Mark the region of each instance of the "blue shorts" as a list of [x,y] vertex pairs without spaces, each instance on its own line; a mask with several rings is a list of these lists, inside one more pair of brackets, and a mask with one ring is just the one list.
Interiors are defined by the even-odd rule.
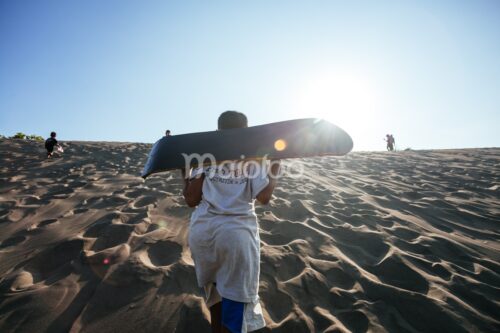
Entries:
[[245,303],[234,301],[224,298],[222,298],[222,324],[232,333],[241,333],[242,331],[244,317]]
[[221,303],[222,323],[231,333],[244,333],[253,331],[265,327],[265,322],[259,300],[257,298],[254,302],[246,303],[231,300],[220,296],[214,284],[212,283],[205,286],[206,302],[207,306],[210,307],[218,303]]

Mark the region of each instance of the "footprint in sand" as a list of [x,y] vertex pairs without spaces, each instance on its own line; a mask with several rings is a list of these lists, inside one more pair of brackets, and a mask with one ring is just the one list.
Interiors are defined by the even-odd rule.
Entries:
[[33,283],[37,283],[41,281],[46,281],[46,283],[52,283],[70,274],[73,269],[71,262],[75,260],[78,260],[83,249],[84,241],[80,239],[75,239],[60,243],[53,247],[45,250],[39,253],[29,260],[18,265],[16,268],[22,268],[33,275]]
[[[416,256],[404,254],[403,257],[409,262],[415,266],[416,268],[421,270],[428,274],[436,276],[448,282],[453,274],[440,262],[434,262],[420,258]],[[412,253],[409,250],[408,253]]]
[[7,220],[11,221],[12,222],[17,222],[24,218],[27,214],[28,216],[28,211],[25,209],[21,209],[14,209],[10,210],[7,214]]
[[44,203],[41,199],[40,197],[31,195],[22,199],[20,202],[21,205],[38,205],[38,206]]
[[76,208],[78,209],[74,209],[73,212],[75,215],[78,214],[84,213],[90,210],[87,208]]
[[408,241],[411,241],[419,237],[419,233],[415,231],[410,230],[409,228],[403,227],[396,227],[393,229],[387,229],[388,232],[392,234],[398,238]]
[[359,230],[343,227],[338,227],[331,233],[336,241],[335,246],[348,256],[352,260],[363,267],[377,264],[390,251],[390,246],[384,242],[380,234],[376,232],[364,232]]
[[161,228],[162,227],[155,223],[151,223],[153,224],[149,224],[146,231],[143,233],[149,233],[153,231],[157,230]]
[[[194,266],[186,264],[180,261],[167,267],[169,268],[160,270],[163,274],[161,284],[157,291],[157,298],[169,297],[172,295],[181,295],[184,300],[186,295],[194,295],[203,297],[202,294],[202,290],[197,286],[196,275],[194,270]],[[191,330],[187,330],[184,332],[191,332]],[[198,330],[193,330],[193,332],[198,332]]]
[[123,223],[125,224],[136,225],[145,221],[145,220],[149,220],[149,215],[148,210],[139,210],[138,212],[132,213],[123,213],[122,217],[121,218]]
[[330,286],[347,290],[350,290],[354,286],[356,282],[356,278],[348,273],[336,262],[320,260],[310,260],[310,264],[313,269],[324,275],[328,282]]
[[17,245],[25,241],[27,237],[23,236],[15,236],[5,240],[0,243],[0,249],[3,249]]
[[73,192],[74,194],[74,190],[72,187],[60,186],[55,186],[51,188],[50,188],[48,193],[44,195],[43,199],[51,198],[62,199],[68,198]]
[[9,215],[11,211],[12,208],[16,206],[16,201],[3,201],[1,202],[0,203],[0,216],[2,219],[0,222],[1,223],[6,222],[3,218]]
[[182,246],[175,242],[167,240],[162,240],[164,241],[159,241],[149,246],[147,252],[149,259],[153,265],[158,266],[167,266],[172,264],[176,262],[180,259],[182,252]]
[[97,237],[97,238],[91,249],[94,251],[101,251],[108,248],[114,247],[118,245],[127,243],[131,235],[135,228],[133,225],[119,224],[98,224],[88,230],[84,235],[84,237]]
[[157,198],[153,196],[149,196],[143,195],[143,196],[136,200],[133,204],[135,207],[143,207],[147,206],[151,204],[155,204],[157,202]]
[[413,269],[409,267],[408,263],[403,262],[400,258],[394,255],[391,255],[378,264],[372,267],[366,267],[366,269],[377,276],[382,282],[399,288],[422,293],[422,294],[426,294],[429,289],[429,283],[423,276]]
[[278,323],[284,320],[292,311],[294,306],[294,302],[291,296],[285,292],[284,292],[282,286],[281,288],[277,286],[277,283],[273,276],[269,276],[263,275],[260,283],[259,290],[259,294],[264,304],[279,304],[279,306],[270,306],[265,308],[271,318],[274,322]]
[[352,332],[366,332],[369,324],[369,320],[365,314],[358,310],[353,311],[348,311],[336,313],[337,318]]
[[94,273],[103,278],[107,271],[112,265],[124,262],[129,258],[131,250],[129,244],[122,244],[115,247],[106,249],[95,253],[91,251],[83,251],[82,262],[90,266],[90,267]]
[[58,219],[48,219],[46,220],[45,220],[39,223],[38,226],[41,227],[47,226],[54,223],[58,222]]
[[264,248],[261,255],[262,269],[266,269],[269,274],[277,277],[278,281],[286,281],[300,274],[304,270],[306,266],[304,262],[299,255],[291,253],[281,253],[276,249],[269,249]]

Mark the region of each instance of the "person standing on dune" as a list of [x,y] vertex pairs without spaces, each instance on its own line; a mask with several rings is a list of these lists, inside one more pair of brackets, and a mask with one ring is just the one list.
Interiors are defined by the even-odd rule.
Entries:
[[387,142],[387,147],[386,147],[388,151],[394,151],[395,147],[395,140],[392,134],[387,134],[386,137],[385,141]]
[[45,142],[45,147],[47,151],[47,158],[51,158],[53,156],[53,152],[55,147],[59,149],[61,148],[56,139],[56,132],[51,132],[50,136]]
[[[188,206],[196,208],[191,217],[189,229],[189,246],[191,250],[199,286],[204,287],[206,295],[206,303],[210,310],[212,332],[217,333],[227,332],[236,333],[253,331],[266,326],[259,301],[258,292],[260,265],[260,242],[257,219],[254,207],[255,199],[264,205],[269,202],[276,184],[276,177],[279,172],[279,162],[275,161],[263,172],[255,170],[259,165],[230,162],[218,165],[198,168],[191,171],[183,169],[184,185],[183,195]],[[247,119],[244,114],[234,111],[226,111],[219,116],[218,123],[218,130],[247,127]]]

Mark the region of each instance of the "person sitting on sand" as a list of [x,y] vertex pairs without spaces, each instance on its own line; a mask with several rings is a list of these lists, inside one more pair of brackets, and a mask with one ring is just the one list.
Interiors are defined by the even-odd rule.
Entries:
[[[280,166],[278,161],[273,161],[269,169],[266,165],[266,172],[255,172],[258,167],[256,164],[246,164],[230,161],[220,165],[196,168],[189,174],[189,170],[182,170],[185,183],[183,194],[187,205],[196,208],[191,217],[188,241],[194,262],[199,287],[204,287],[206,295],[206,303],[210,310],[212,332],[244,332],[257,330],[265,326],[258,295],[260,263],[260,241],[257,220],[254,207],[255,200],[267,205],[272,196]],[[225,111],[218,119],[218,130],[247,127],[247,119],[244,114],[234,111]],[[253,172],[248,170],[253,167]]]
[[392,134],[387,134],[386,137],[385,141],[387,142],[387,150],[390,151],[394,151],[395,141],[395,140]]
[[171,136],[171,131],[170,130],[166,130],[165,135],[167,137]]
[[50,136],[45,142],[45,147],[47,151],[47,157],[50,158],[53,156],[53,152],[55,147],[60,148],[60,146],[57,141],[56,138],[56,132],[51,132]]

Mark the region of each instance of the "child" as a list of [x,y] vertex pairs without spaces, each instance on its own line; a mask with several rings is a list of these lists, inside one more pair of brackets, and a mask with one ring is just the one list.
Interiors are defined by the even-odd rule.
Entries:
[[47,157],[50,158],[53,156],[54,147],[60,148],[56,139],[56,132],[51,132],[50,137],[45,142],[45,147],[47,151]]
[[[191,207],[197,207],[190,220],[189,244],[195,265],[198,284],[205,288],[207,306],[210,308],[212,332],[228,332],[235,333],[252,331],[262,328],[265,324],[258,298],[258,291],[260,264],[260,242],[257,219],[254,208],[255,198],[264,205],[269,202],[276,184],[276,176],[279,171],[279,163],[274,160],[269,171],[270,176],[260,170],[256,163],[250,164],[230,162],[219,165],[194,169],[189,178],[183,170],[185,184],[183,194],[187,204]],[[218,118],[218,130],[247,127],[247,119],[244,114],[234,111],[226,111]]]

